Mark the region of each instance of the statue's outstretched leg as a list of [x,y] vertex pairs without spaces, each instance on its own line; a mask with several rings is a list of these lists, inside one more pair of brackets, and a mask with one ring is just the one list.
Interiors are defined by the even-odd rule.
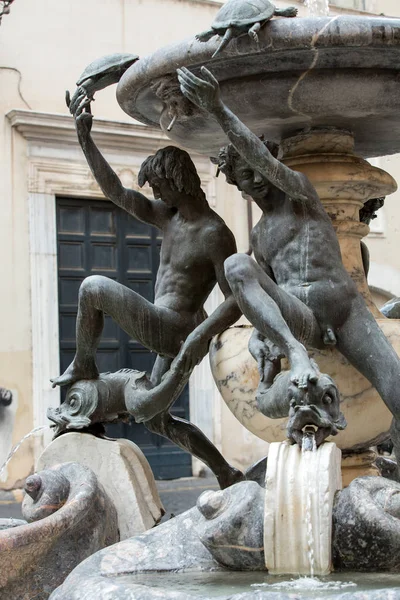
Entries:
[[315,368],[311,363],[306,350],[303,344],[315,347],[321,347],[322,343],[321,331],[312,311],[302,302],[297,298],[287,293],[276,284],[251,257],[245,254],[234,254],[225,261],[225,274],[237,302],[243,313],[260,333],[279,347],[288,359],[291,366],[291,379],[300,387],[307,387],[307,381],[314,381],[319,377]]
[[100,340],[104,324],[104,314],[109,315],[125,332],[151,350],[170,356],[175,356],[179,351],[180,345],[194,326],[180,319],[180,315],[170,310],[157,307],[135,292],[119,283],[109,278],[101,276],[90,276],[82,282],[79,293],[78,310],[76,330],[76,354],[73,361],[64,374],[53,380],[53,386],[71,384],[81,379],[94,379],[99,375],[95,360],[96,350]]
[[[167,438],[185,451],[189,452],[208,466],[215,475],[220,485],[221,490],[245,478],[243,474],[237,469],[231,466],[212,443],[204,434],[200,429],[188,421],[174,416],[167,412],[163,412],[152,419],[142,423],[152,432]],[[165,357],[158,356],[154,365],[151,376],[151,382],[155,386],[159,385],[163,377],[168,371],[173,360]]]
[[167,412],[158,415],[151,420],[143,423],[149,430],[170,440],[178,446],[193,455],[207,465],[215,475],[222,490],[244,479],[243,474],[237,469],[233,467],[228,463],[217,449],[198,427],[188,421],[171,415]]
[[357,296],[353,302],[349,316],[345,323],[337,332],[337,348],[357,370],[365,376],[376,389],[394,417],[391,433],[395,454],[400,466],[400,359],[371,314],[361,296]]

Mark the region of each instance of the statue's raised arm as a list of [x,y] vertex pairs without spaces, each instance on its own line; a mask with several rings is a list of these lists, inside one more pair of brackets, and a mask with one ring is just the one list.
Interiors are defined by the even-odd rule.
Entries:
[[313,187],[305,176],[287,167],[273,156],[264,143],[233,113],[229,109],[223,102],[220,95],[219,83],[209,70],[204,67],[200,68],[204,79],[197,77],[184,67],[177,71],[182,93],[191,101],[201,108],[211,113],[216,119],[232,144],[254,170],[259,172],[272,184],[277,188],[283,191],[294,200],[311,201],[315,199],[316,193]]
[[123,186],[117,175],[100,152],[93,140],[91,133],[93,120],[93,116],[90,111],[90,103],[86,102],[77,106],[73,114],[75,121],[77,131],[78,139],[92,173],[102,191],[107,198],[141,221],[154,225],[162,230],[166,220],[170,215],[170,209],[161,201],[157,199],[153,201],[148,198],[136,190],[128,189]]

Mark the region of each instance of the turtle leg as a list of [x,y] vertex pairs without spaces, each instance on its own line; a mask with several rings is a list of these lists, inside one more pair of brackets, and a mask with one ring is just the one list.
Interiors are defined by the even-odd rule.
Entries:
[[217,49],[212,56],[213,59],[217,54],[218,54],[228,45],[231,40],[235,35],[233,30],[230,26],[226,31],[224,36],[222,40]]
[[198,34],[195,35],[196,39],[202,42],[206,42],[212,38],[217,33],[212,29],[210,29]]
[[261,23],[260,22],[256,22],[248,31],[248,35],[256,42],[258,42],[258,33],[260,29],[261,25]]
[[296,17],[299,10],[295,7],[289,7],[282,9],[276,8],[274,12],[275,17],[276,16],[287,17]]

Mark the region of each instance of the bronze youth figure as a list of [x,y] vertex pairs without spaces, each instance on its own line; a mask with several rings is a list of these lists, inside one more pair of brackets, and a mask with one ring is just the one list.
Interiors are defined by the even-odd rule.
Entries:
[[234,254],[225,261],[226,276],[240,308],[257,330],[259,336],[278,348],[274,355],[284,354],[290,362],[291,380],[300,388],[305,388],[318,379],[318,371],[309,359],[305,346],[319,348],[333,344],[375,387],[394,416],[391,432],[397,458],[400,464],[400,360],[374,319],[342,263],[339,244],[332,224],[314,188],[306,176],[287,167],[271,154],[266,144],[248,129],[222,102],[218,82],[206,68],[202,67],[202,78],[198,78],[185,68],[177,70],[183,94],[194,103],[212,114],[228,137],[231,143],[225,150],[221,168],[228,176],[228,181],[252,197],[264,214],[251,233],[251,242],[257,263],[245,254]]
[[[82,379],[93,379],[98,377],[95,355],[104,325],[104,314],[110,315],[131,337],[158,354],[151,376],[152,385],[157,386],[168,371],[175,356],[174,369],[181,371],[185,381],[194,367],[206,355],[211,338],[233,324],[241,315],[224,273],[224,260],[237,251],[234,236],[224,222],[210,207],[202,190],[195,166],[186,152],[170,145],[147,158],[140,169],[139,183],[142,187],[147,181],[152,188],[155,200],[151,200],[136,190],[126,189],[98,149],[91,136],[92,115],[80,106],[75,113],[78,138],[90,168],[105,196],[139,220],[158,227],[163,233],[159,268],[156,279],[154,304],[120,283],[103,276],[89,276],[80,286],[76,333],[76,354],[72,363],[61,376],[53,380],[53,385],[66,385]],[[168,414],[169,402],[167,397],[155,417],[145,423],[149,429],[167,437],[208,464],[224,487],[234,481],[241,473],[230,467],[212,444],[193,424]],[[217,282],[225,296],[225,300],[208,318],[202,306]]]

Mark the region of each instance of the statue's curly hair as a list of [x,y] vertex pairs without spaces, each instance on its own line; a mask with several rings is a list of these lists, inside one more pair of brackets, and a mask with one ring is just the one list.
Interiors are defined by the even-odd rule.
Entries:
[[377,218],[376,212],[383,207],[385,201],[385,197],[381,197],[372,199],[366,201],[362,207],[359,212],[359,218],[360,222],[366,223],[368,226],[372,220]]
[[[237,181],[235,177],[235,170],[236,164],[239,159],[243,160],[243,158],[232,144],[229,144],[221,148],[217,157],[210,157],[211,162],[217,165],[217,177],[220,171],[225,175],[227,183],[234,185],[240,189]],[[276,159],[279,153],[279,145],[274,142],[264,140],[264,136],[260,136],[260,140]]]
[[168,146],[159,150],[153,155],[149,156],[142,164],[138,176],[138,183],[141,188],[148,181],[150,176],[154,174],[161,179],[168,179],[179,192],[183,192],[194,197],[200,197],[205,198],[205,194],[201,188],[201,183],[195,165],[187,152],[179,148],[172,146]]

